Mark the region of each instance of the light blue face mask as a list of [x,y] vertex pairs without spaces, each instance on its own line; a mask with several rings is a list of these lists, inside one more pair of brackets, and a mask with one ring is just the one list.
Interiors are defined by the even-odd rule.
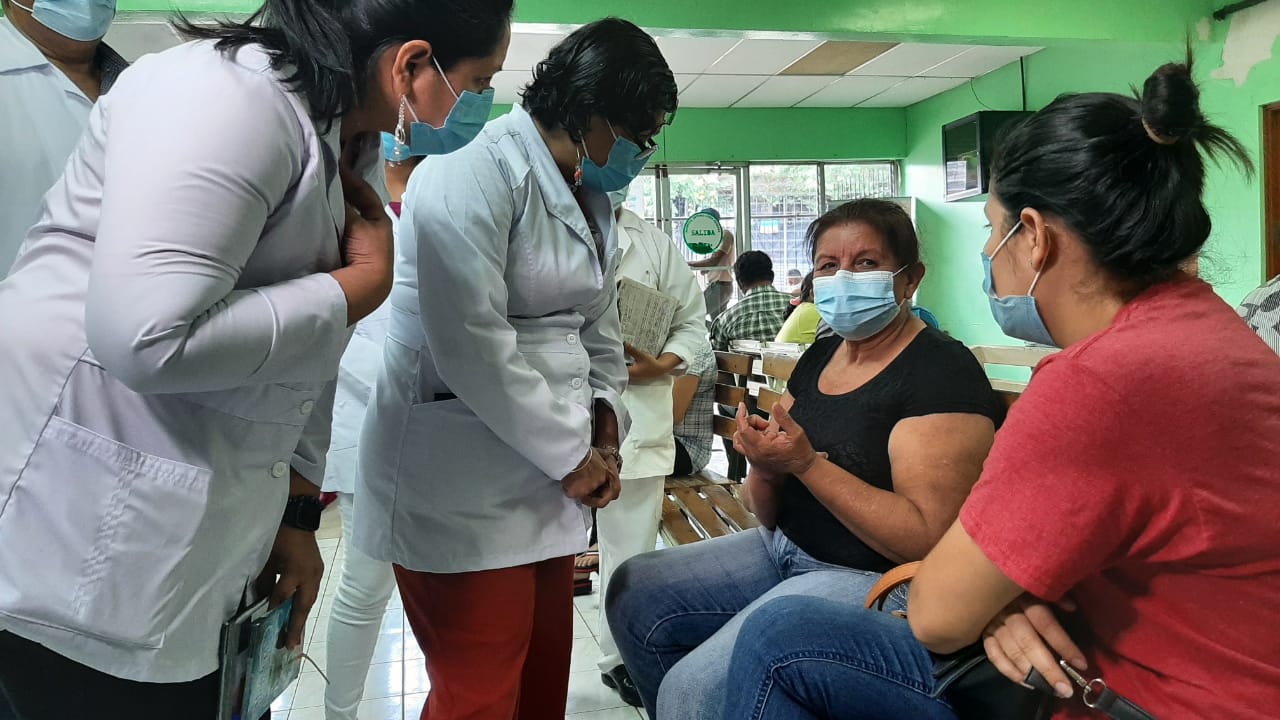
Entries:
[[[420,121],[406,97],[401,99],[401,120],[397,127],[394,139],[398,144],[407,146],[407,152],[400,153],[414,156],[445,155],[460,149],[474,140],[489,119],[494,97],[494,90],[490,88],[479,94],[470,91],[456,92],[433,56],[437,71],[456,100],[443,125],[437,128]],[[406,139],[405,134],[403,111],[407,108],[413,119]]]
[[594,190],[607,193],[625,188],[638,176],[658,148],[655,143],[643,150],[632,141],[619,137],[609,123],[609,128],[615,139],[605,166],[601,167],[594,163],[586,152],[585,142],[581,145],[583,152],[580,181],[582,185]]
[[98,40],[105,36],[116,13],[116,0],[32,0],[30,7],[17,0],[11,0],[14,5],[28,11],[37,22],[55,32],[70,39],[84,42]]
[[412,155],[409,150],[408,146],[401,144],[396,141],[395,136],[390,133],[382,132],[381,137],[384,160],[393,163],[402,163],[410,159]]
[[855,272],[840,270],[830,276],[815,277],[813,281],[814,302],[823,320],[842,338],[855,342],[865,340],[884,330],[900,312],[902,304],[897,300],[894,280],[906,267],[894,272],[885,271]]
[[619,190],[611,191],[607,193],[610,200],[612,209],[616,212],[621,208],[622,208],[629,194],[628,188],[625,187]]
[[1026,295],[1015,295],[999,297],[995,294],[991,262],[1023,225],[1020,220],[1004,238],[990,256],[980,251],[984,268],[983,289],[987,296],[993,317],[1004,333],[1011,337],[1033,343],[1057,347],[1038,311],[1036,300],[1032,295],[1041,275],[1038,271]]

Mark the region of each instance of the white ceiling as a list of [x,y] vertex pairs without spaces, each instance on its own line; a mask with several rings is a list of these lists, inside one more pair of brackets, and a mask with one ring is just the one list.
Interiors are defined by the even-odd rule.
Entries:
[[[848,71],[819,74],[784,74],[789,67],[825,44],[821,39],[786,39],[660,36],[656,39],[678,81],[681,107],[746,108],[775,107],[906,107],[958,86],[1041,49],[1033,47],[979,46],[906,43],[897,45]],[[504,71],[494,78],[497,103],[518,102],[518,93],[532,78],[532,69],[565,33],[540,27],[525,28],[516,24]],[[106,40],[129,60],[176,45],[180,41],[163,22],[116,22]]]

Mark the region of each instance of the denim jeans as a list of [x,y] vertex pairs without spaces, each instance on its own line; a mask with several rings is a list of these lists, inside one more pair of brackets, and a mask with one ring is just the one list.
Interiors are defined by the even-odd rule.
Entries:
[[721,717],[725,720],[786,720],[829,719],[850,720],[957,720],[947,703],[931,698],[933,660],[927,651],[916,641],[906,621],[886,613],[866,610],[860,604],[812,597],[786,597],[767,602],[745,619],[732,655],[729,672],[734,682]]
[[[636,556],[622,565],[615,574],[607,593],[606,611],[618,648],[651,717],[657,719],[708,720],[721,718],[729,676],[729,659],[743,619],[750,611],[772,599],[794,595],[837,599],[859,607],[880,575],[819,562],[798,548],[783,533],[760,529]],[[903,592],[890,600],[889,609],[902,605]]]

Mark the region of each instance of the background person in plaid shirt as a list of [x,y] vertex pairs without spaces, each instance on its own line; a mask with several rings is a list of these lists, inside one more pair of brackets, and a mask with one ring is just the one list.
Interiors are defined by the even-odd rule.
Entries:
[[783,324],[783,317],[791,299],[790,295],[780,292],[773,288],[774,275],[772,261],[768,255],[760,251],[749,251],[742,254],[734,264],[734,274],[743,298],[713,321],[710,331],[711,342],[715,350],[728,351],[733,340],[773,341]]

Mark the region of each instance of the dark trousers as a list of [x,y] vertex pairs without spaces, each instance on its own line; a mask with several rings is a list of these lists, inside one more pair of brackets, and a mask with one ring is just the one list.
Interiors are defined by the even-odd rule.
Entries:
[[[125,680],[89,668],[34,643],[7,632],[0,632],[0,697],[0,718],[22,720],[66,720],[70,718],[92,718],[96,720],[170,720],[177,718],[196,720],[215,720],[218,706],[220,678],[218,672],[194,681],[179,683],[148,683]],[[4,698],[9,701],[11,716],[5,716]]]

